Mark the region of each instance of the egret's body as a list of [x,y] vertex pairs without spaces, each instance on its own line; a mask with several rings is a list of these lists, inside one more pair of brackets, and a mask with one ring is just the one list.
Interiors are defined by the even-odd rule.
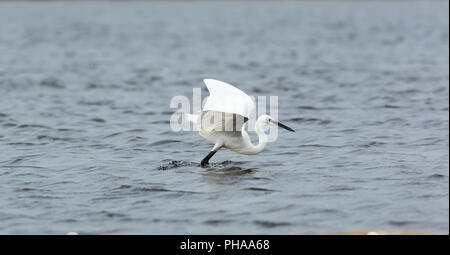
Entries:
[[193,115],[187,114],[188,119],[196,125],[200,135],[213,144],[214,146],[209,154],[202,160],[201,165],[206,165],[211,157],[222,147],[226,148],[236,153],[250,155],[257,154],[265,149],[268,141],[268,138],[264,131],[264,126],[269,124],[278,125],[293,132],[295,131],[274,120],[269,115],[263,115],[258,118],[255,125],[255,130],[259,139],[258,143],[254,145],[245,129],[245,124],[254,108],[253,100],[246,94],[233,86],[220,81],[209,79],[205,79],[204,81],[209,90],[210,94],[200,114]]
[[[240,130],[238,129],[231,131],[225,131],[219,127],[218,129],[211,129],[211,127],[198,125],[199,133],[204,138],[208,141],[216,145],[215,147],[223,147],[240,154],[245,154],[249,155],[256,154],[264,150],[268,140],[267,136],[263,130],[263,125],[266,121],[267,115],[262,115],[257,121],[255,130],[259,138],[259,141],[257,145],[254,145],[245,129],[245,123]],[[196,115],[197,118],[201,118],[200,115]],[[197,124],[200,119],[199,119],[194,123]],[[231,120],[225,120],[225,124],[229,121]]]

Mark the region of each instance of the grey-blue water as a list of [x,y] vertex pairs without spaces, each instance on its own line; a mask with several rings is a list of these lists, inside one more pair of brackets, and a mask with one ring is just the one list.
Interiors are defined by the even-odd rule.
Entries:
[[[64,234],[70,231],[86,234],[308,234],[366,229],[412,230],[440,233],[449,233],[449,4],[445,1],[417,2],[351,2],[168,2],[24,2],[0,2],[0,234]],[[221,150],[212,159],[210,168],[201,168],[198,164],[212,146],[195,132],[171,132],[168,122],[174,109],[168,108],[171,97],[178,95],[191,96],[193,87],[204,87],[201,80],[206,77],[220,79],[235,85],[251,95],[279,95],[279,119],[298,132],[292,133],[280,130],[278,139],[259,155],[247,156]]]

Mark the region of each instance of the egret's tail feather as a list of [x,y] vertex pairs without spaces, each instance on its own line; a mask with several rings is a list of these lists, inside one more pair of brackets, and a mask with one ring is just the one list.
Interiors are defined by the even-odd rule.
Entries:
[[185,118],[190,122],[194,124],[196,124],[199,116],[199,114],[194,114],[184,113]]

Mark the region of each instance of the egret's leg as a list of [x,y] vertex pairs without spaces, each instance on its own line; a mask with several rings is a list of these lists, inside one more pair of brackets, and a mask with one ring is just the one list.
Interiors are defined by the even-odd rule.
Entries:
[[223,146],[223,142],[219,141],[217,141],[210,153],[201,161],[201,166],[203,167],[207,164],[208,164],[210,158]]
[[207,163],[208,165],[209,159],[218,151],[211,151],[201,162],[201,166],[204,167]]

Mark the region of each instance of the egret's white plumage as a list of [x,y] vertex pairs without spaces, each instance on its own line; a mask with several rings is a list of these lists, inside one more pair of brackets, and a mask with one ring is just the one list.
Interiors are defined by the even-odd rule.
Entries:
[[212,79],[205,79],[203,80],[207,87],[210,94],[206,101],[202,111],[212,111],[237,114],[247,118],[249,118],[250,114],[254,109],[255,105],[252,99],[245,93],[239,89],[231,85],[224,82]]
[[209,160],[220,148],[224,147],[234,152],[247,155],[256,154],[264,150],[268,142],[268,138],[264,131],[264,125],[278,125],[293,132],[295,131],[274,120],[269,115],[263,115],[258,118],[255,125],[255,130],[259,138],[257,146],[252,143],[248,134],[245,130],[245,124],[255,107],[253,100],[247,94],[235,87],[224,82],[212,79],[203,79],[210,93],[200,114],[186,114],[187,119],[196,125],[200,135],[210,142],[214,144],[214,146],[209,154],[202,160],[201,165],[204,166]]

